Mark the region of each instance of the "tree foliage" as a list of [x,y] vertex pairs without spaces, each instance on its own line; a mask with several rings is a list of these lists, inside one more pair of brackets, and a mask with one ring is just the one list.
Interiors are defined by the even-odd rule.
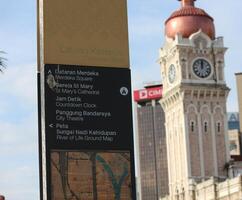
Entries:
[[[0,55],[0,72],[4,72],[3,71],[6,67],[6,60],[8,60]],[[5,52],[4,51],[0,51],[0,54],[5,54]]]

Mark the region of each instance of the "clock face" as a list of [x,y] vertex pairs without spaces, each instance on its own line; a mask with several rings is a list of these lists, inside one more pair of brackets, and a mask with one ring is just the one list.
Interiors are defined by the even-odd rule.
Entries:
[[193,70],[196,75],[201,78],[205,78],[209,77],[210,73],[211,75],[212,70],[211,65],[204,59],[198,59],[194,62],[193,66]]
[[169,68],[168,77],[169,75],[169,82],[172,83],[175,81],[176,75],[176,70],[174,65],[172,64]]

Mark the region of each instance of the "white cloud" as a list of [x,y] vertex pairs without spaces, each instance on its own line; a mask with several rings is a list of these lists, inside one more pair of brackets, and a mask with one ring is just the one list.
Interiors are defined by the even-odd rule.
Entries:
[[1,162],[0,171],[0,193],[4,194],[7,199],[32,200],[38,196],[38,142],[37,140],[38,136],[37,127],[36,80],[35,65],[24,65],[26,66],[16,67],[9,66],[5,73],[0,75],[0,86],[1,84],[0,93],[0,105],[1,109],[0,114],[0,164]]
[[36,116],[31,116],[28,118],[22,119],[20,123],[10,122],[0,122],[1,131],[0,138],[0,164],[1,162],[0,171],[0,192],[5,195],[7,199],[30,200],[37,200],[38,188],[38,144],[37,137],[38,139],[37,124],[37,120]]
[[7,199],[30,200],[37,200],[38,188],[38,152],[37,131],[36,116],[31,118],[25,119],[25,121],[18,124],[14,123],[0,123],[1,130],[0,139],[0,164],[1,162],[0,171],[0,192],[5,195]]
[[143,17],[136,18],[131,21],[129,31],[130,29],[130,35],[133,40],[148,38],[148,39],[159,36],[162,36],[163,32],[162,30],[162,26],[159,19],[154,19],[153,17],[149,16],[141,16]]
[[145,83],[156,81],[161,81],[161,77],[160,72],[159,65],[154,63],[153,65],[147,67],[145,66],[140,66],[132,70],[132,81],[133,89],[143,88],[141,87],[143,87]]
[[9,199],[28,200],[36,200],[39,198],[35,198],[38,196],[38,183],[37,168],[33,169],[33,167],[25,166],[20,167],[7,169],[6,168],[3,172],[1,169],[0,174],[1,179],[0,192],[5,196],[7,200]]
[[1,157],[7,155],[17,156],[22,155],[29,155],[36,154],[37,148],[37,118],[34,116],[30,116],[30,117],[23,120],[19,123],[13,122],[0,122],[1,131],[0,138],[0,155]]
[[20,102],[15,102],[17,103],[21,103],[25,102],[27,104],[31,104],[27,106],[33,106],[33,104],[36,104],[36,99],[37,95],[36,90],[37,85],[35,84],[37,83],[36,76],[36,64],[27,64],[29,65],[17,66],[19,67],[10,66],[5,70],[4,74],[0,74],[0,84],[1,86],[0,91],[3,99],[4,95],[9,95],[18,100]]

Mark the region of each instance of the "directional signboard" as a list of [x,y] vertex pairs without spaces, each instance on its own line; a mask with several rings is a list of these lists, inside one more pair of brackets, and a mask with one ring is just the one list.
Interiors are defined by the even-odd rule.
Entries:
[[[109,190],[110,196],[114,195],[114,200],[117,191],[119,191],[119,197],[126,199],[135,199],[135,190],[129,188],[134,178],[133,147],[131,102],[130,69],[118,69],[94,67],[86,67],[63,65],[45,65],[44,79],[45,83],[45,127],[47,171],[48,188],[47,188],[49,199],[53,196],[63,197],[65,192],[60,192],[60,187],[57,185],[66,184],[78,189],[72,191],[76,196],[85,197],[79,193],[89,193],[90,199],[95,199],[94,196],[104,196]],[[86,180],[72,181],[70,177],[63,182],[61,169],[66,167],[65,176],[73,174],[73,171],[79,170],[83,176],[89,178],[89,184]],[[120,175],[124,175],[124,179],[121,185],[115,185],[110,179],[115,173],[118,174],[115,181],[120,181]],[[99,170],[102,174],[102,178],[95,177],[95,184],[93,177]],[[79,167],[72,163],[71,157],[80,165]],[[82,188],[83,183],[85,185],[91,184],[92,189],[84,187]],[[66,164],[64,166],[61,160],[65,160]],[[95,166],[95,173],[93,170],[93,161]],[[77,173],[75,178],[82,176]],[[105,189],[103,184],[106,184]],[[66,189],[67,194],[69,189]]]
[[38,59],[39,133],[40,169],[40,200],[125,200],[136,199],[135,184],[133,135],[132,124],[131,90],[127,16],[127,0],[37,0],[38,30]]

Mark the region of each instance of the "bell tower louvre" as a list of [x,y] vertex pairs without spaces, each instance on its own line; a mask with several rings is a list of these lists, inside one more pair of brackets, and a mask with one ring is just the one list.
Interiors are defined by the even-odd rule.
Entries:
[[160,101],[165,113],[168,166],[169,182],[169,192],[172,199],[182,199],[187,200],[194,199],[194,185],[215,177],[220,180],[227,180],[228,173],[225,168],[226,164],[229,160],[229,155],[227,129],[227,112],[226,105],[229,89],[226,84],[224,74],[224,69],[225,65],[224,56],[227,49],[224,46],[222,37],[216,37],[214,22],[213,18],[202,9],[195,7],[195,0],[181,0],[181,8],[172,13],[170,17],[165,21],[165,43],[159,52],[159,61],[163,82],[163,97]]

